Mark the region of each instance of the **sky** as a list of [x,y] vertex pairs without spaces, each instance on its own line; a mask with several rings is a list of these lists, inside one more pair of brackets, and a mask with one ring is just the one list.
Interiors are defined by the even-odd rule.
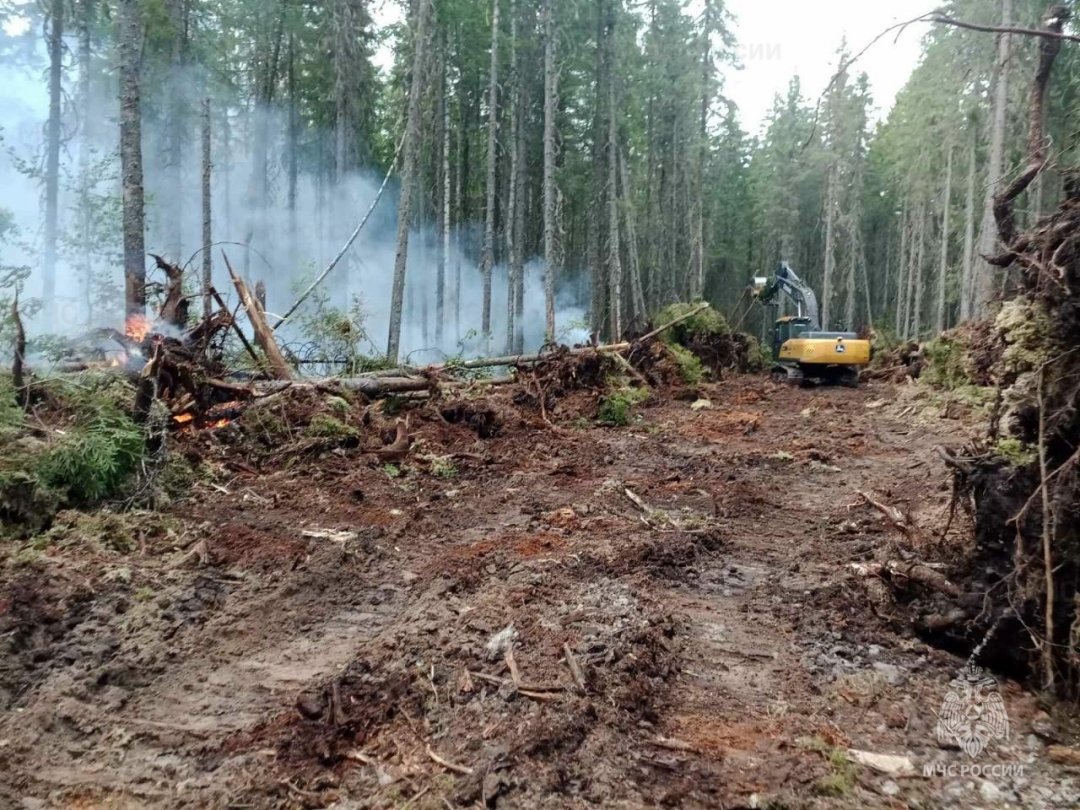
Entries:
[[[742,70],[726,72],[725,93],[738,105],[744,129],[756,135],[777,93],[783,93],[793,75],[800,76],[805,97],[816,100],[836,70],[836,52],[845,36],[850,50],[857,53],[885,28],[934,10],[940,3],[927,0],[831,0],[825,3],[813,3],[806,0],[727,0],[727,7],[736,20],[734,24]],[[851,69],[868,73],[878,118],[885,115],[918,61],[921,38],[928,27],[923,23],[907,27],[897,41],[895,33],[881,39]]]

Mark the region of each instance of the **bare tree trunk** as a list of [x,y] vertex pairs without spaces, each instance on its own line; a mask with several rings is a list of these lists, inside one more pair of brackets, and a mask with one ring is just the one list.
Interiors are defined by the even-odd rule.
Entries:
[[64,15],[65,11],[65,0],[52,0],[49,6],[49,30],[48,39],[49,61],[49,114],[46,137],[45,196],[45,238],[43,262],[43,300],[49,329],[57,326],[56,277],[59,231],[59,181],[61,138]]
[[94,0],[80,0],[78,22],[78,40],[79,102],[82,127],[79,151],[79,272],[84,298],[86,321],[91,324],[94,320],[93,280],[92,211],[91,191],[93,187],[90,157],[95,131],[91,126],[91,91],[92,34],[94,15]]
[[913,339],[920,340],[922,332],[923,266],[924,268],[927,217],[926,204],[924,200],[920,203],[918,217],[918,243],[914,268],[914,272],[909,279],[909,287],[912,300],[911,308],[912,314],[912,326],[909,333]]
[[123,211],[123,228],[126,314],[130,316],[145,316],[145,221],[141,131],[141,101],[140,97],[142,30],[139,0],[120,0],[118,7],[119,34],[118,39],[120,79],[120,147]]
[[953,150],[950,145],[947,160],[943,209],[942,214],[941,247],[938,286],[938,294],[935,325],[937,333],[943,332],[946,327],[946,303],[948,260],[950,233],[950,215],[952,182]]
[[516,226],[519,188],[518,183],[518,162],[520,157],[518,147],[520,120],[519,116],[520,88],[517,35],[518,27],[516,0],[510,0],[511,44],[511,79],[510,122],[511,138],[509,176],[507,194],[506,224],[504,230],[507,248],[507,263],[508,267],[507,282],[506,325],[505,343],[507,353],[513,353],[515,342],[515,326],[517,279],[516,273],[520,271],[518,256],[519,246]]
[[543,216],[545,315],[545,342],[554,342],[556,324],[555,319],[554,282],[557,270],[555,239],[556,235],[555,164],[555,121],[557,86],[557,76],[554,57],[555,41],[552,7],[553,0],[543,0],[544,56],[544,123],[543,146]]
[[608,91],[608,143],[607,147],[608,223],[608,269],[610,338],[613,343],[621,339],[622,332],[622,309],[623,305],[621,249],[619,227],[619,200],[617,184],[617,139],[615,94],[613,78],[609,72]]
[[492,308],[492,276],[494,267],[497,148],[498,122],[498,72],[499,0],[492,0],[492,21],[489,88],[486,200],[485,225],[480,266],[483,289],[481,330],[486,346],[490,348]]
[[[186,48],[187,26],[187,0],[167,0],[166,9],[171,31],[170,71],[173,79],[167,82],[165,157],[165,174],[170,191],[182,200],[182,168],[185,139],[184,112],[186,83],[181,79]],[[182,262],[183,240],[183,217],[178,214],[166,218],[166,228],[168,235],[166,251],[173,261]]]
[[298,173],[299,129],[300,129],[295,62],[296,49],[293,32],[290,32],[288,42],[287,88],[289,99],[288,117],[287,196],[289,243],[289,255],[294,266],[299,263],[297,207],[298,193]]
[[835,230],[837,183],[835,164],[830,165],[827,181],[825,208],[826,206],[825,218],[824,271],[823,276],[821,310],[821,327],[826,330],[831,329],[831,306],[833,294],[833,283],[835,271]]
[[620,149],[618,155],[623,197],[623,208],[628,254],[630,264],[629,273],[631,288],[631,309],[634,326],[642,326],[647,319],[647,313],[641,276],[636,224],[629,172],[626,162],[624,150]]
[[426,55],[429,16],[431,8],[431,0],[419,0],[414,42],[414,49],[403,156],[401,188],[398,210],[397,245],[391,303],[387,355],[387,361],[394,364],[398,361],[405,287],[412,199],[416,177],[417,152],[420,139],[421,111],[421,102],[424,86],[423,78]]
[[964,322],[970,319],[972,314],[974,255],[975,204],[976,164],[975,136],[972,135],[969,147],[969,164],[967,177],[966,200],[966,207],[962,275],[960,289],[960,321]]
[[202,239],[203,245],[202,266],[203,308],[204,318],[210,318],[213,304],[210,292],[212,285],[212,191],[211,185],[212,175],[212,161],[211,101],[208,95],[203,101],[202,120]]
[[447,266],[450,250],[450,117],[447,93],[447,50],[444,38],[442,45],[439,69],[439,138],[441,157],[439,176],[439,200],[440,204],[438,234],[439,239],[437,263],[436,302],[436,330],[435,335],[436,345],[442,347],[444,337]]
[[909,227],[908,204],[905,198],[901,219],[900,234],[900,247],[897,277],[894,327],[898,341],[906,338],[906,300],[906,277],[909,271]]
[[[516,157],[514,170],[511,177],[512,184],[516,187],[515,194],[516,201],[515,214],[510,224],[516,249],[510,260],[514,279],[514,350],[519,353],[524,352],[525,240],[525,216],[529,201],[526,197],[527,189],[527,172],[528,144],[526,124],[530,107],[529,84],[523,80],[525,73],[525,52],[519,48],[517,59],[518,66],[515,84],[517,91],[517,122],[515,142]],[[528,30],[535,28],[535,14],[530,11]]]
[[[1010,39],[1008,34],[1001,33],[998,40],[997,72],[991,122],[988,170],[982,222],[978,250],[981,257],[997,254],[998,236],[994,212],[994,197],[1002,183],[1005,152],[1005,139],[1007,126],[1008,78],[1010,51]],[[996,291],[997,268],[980,258],[976,263],[976,276],[974,280],[974,316],[984,317]],[[1012,0],[1002,0],[1002,26],[1009,26],[1012,14]]]

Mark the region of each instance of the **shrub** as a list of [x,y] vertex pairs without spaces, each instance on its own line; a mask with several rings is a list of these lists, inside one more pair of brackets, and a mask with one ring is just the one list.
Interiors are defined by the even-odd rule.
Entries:
[[598,418],[601,423],[610,426],[625,426],[629,424],[633,406],[646,400],[649,395],[648,389],[638,389],[625,387],[614,391],[603,398],[600,403]]
[[702,362],[692,351],[677,344],[670,344],[669,348],[676,359],[681,377],[687,385],[698,385],[704,377],[705,371]]

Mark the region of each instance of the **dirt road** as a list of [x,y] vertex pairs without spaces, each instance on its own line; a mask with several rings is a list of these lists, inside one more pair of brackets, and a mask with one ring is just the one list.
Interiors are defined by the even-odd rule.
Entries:
[[[944,526],[951,488],[933,446],[960,443],[972,428],[896,401],[891,386],[801,391],[747,376],[702,388],[700,402],[664,396],[643,405],[631,427],[605,428],[574,415],[590,410],[587,393],[544,420],[503,393],[481,414],[428,407],[410,416],[416,443],[409,461],[381,466],[349,446],[249,458],[253,431],[234,425],[187,439],[182,448],[202,471],[188,498],[155,515],[70,520],[46,546],[18,549],[4,565],[0,599],[0,808],[391,807],[1076,807],[1080,800],[1076,774],[1050,760],[1051,745],[1071,742],[1030,693],[1012,682],[1000,684],[1011,732],[973,757],[935,738],[936,714],[965,661],[931,647],[873,610],[849,564],[869,560],[899,537],[857,490],[910,513],[929,536]],[[851,750],[909,758],[858,765]],[[997,766],[975,776],[970,766]]]

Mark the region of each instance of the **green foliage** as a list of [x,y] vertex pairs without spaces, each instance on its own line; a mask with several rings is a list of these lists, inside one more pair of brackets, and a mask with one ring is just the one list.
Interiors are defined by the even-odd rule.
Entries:
[[996,455],[1006,460],[1014,466],[1021,467],[1034,463],[1037,458],[1037,448],[1016,438],[1000,438],[993,448]]
[[969,386],[973,384],[965,368],[964,359],[966,349],[963,343],[956,340],[954,336],[946,333],[925,345],[924,354],[928,362],[922,373],[920,380],[934,388],[946,390],[953,390],[963,386]]
[[691,351],[678,344],[672,344],[668,347],[676,359],[682,379],[688,385],[699,385],[704,378],[705,370],[701,360]]
[[[687,346],[695,339],[709,339],[731,335],[730,328],[723,316],[715,309],[709,306],[688,319],[661,333],[660,338],[666,343]],[[664,308],[652,319],[658,327],[684,316],[701,306],[701,302],[693,303],[673,303]]]
[[647,400],[650,395],[648,389],[624,387],[613,391],[601,400],[598,415],[599,421],[603,424],[614,427],[625,426],[629,424],[634,406]]
[[318,413],[312,416],[311,420],[304,432],[307,437],[318,438],[336,441],[343,441],[359,438],[360,432],[355,428],[330,415]]
[[760,341],[752,335],[745,334],[746,346],[746,353],[743,371],[750,373],[755,373],[763,371],[771,365],[771,357],[762,346]]
[[458,468],[449,457],[436,457],[431,460],[430,465],[431,473],[438,478],[447,479],[455,478],[458,474]]
[[37,471],[42,482],[46,487],[67,493],[69,501],[78,505],[87,505],[117,495],[136,470],[144,454],[145,438],[142,428],[131,420],[129,416],[102,403],[93,403],[90,408],[77,416],[78,421],[62,440],[52,446],[40,461]]
[[396,479],[402,476],[403,472],[399,466],[393,463],[385,463],[382,468],[383,472],[391,479]]

